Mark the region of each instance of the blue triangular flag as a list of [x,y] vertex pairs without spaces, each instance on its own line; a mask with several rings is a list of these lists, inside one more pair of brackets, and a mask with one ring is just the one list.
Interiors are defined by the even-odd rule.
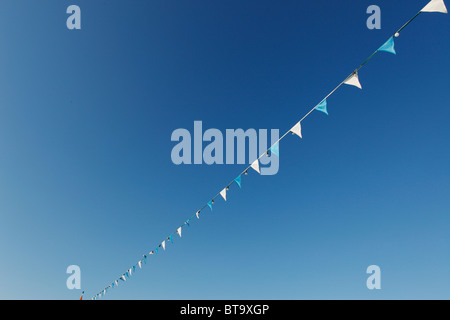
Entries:
[[394,46],[394,39],[392,36],[388,41],[379,48],[378,51],[383,51],[391,53],[395,55],[396,53]]
[[190,219],[188,219],[187,221],[186,219],[186,223],[189,227],[190,226],[189,223]]
[[133,273],[134,273],[136,269],[136,265],[134,265],[133,268]]
[[321,103],[314,108],[317,110],[323,112],[328,115],[327,108],[327,103],[326,99],[325,100],[324,99]]
[[270,149],[272,153],[276,155],[278,158],[279,156],[279,145],[277,141]]
[[241,189],[241,175],[238,176],[238,177],[234,179],[234,180]]
[[158,247],[155,248],[155,253],[158,254]]
[[170,235],[169,238],[170,241],[173,245],[172,235]]
[[212,201],[209,201],[207,204],[210,209],[212,210]]

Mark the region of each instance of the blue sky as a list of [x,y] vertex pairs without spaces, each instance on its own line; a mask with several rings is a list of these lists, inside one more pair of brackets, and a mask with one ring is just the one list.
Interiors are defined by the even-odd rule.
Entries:
[[[82,289],[88,299],[108,285],[162,241],[244,169],[245,165],[174,165],[171,160],[171,133],[180,127],[193,131],[193,121],[201,120],[205,129],[279,129],[283,134],[429,1],[425,0],[395,1],[225,1],[221,0],[159,1],[19,1],[2,1],[0,8],[0,245],[0,299],[78,299],[82,291],[66,289],[67,266],[80,265]],[[303,122],[303,139],[290,135],[280,143],[280,170],[276,176],[259,176],[253,172],[243,178],[241,191],[232,185],[226,202],[217,198],[213,213],[206,212],[162,253],[152,259],[126,283],[108,292],[108,299],[449,299],[450,221],[449,117],[450,25],[448,14],[421,14],[396,40],[397,55],[379,54],[359,72],[364,91],[345,85],[327,100],[329,116],[316,111]],[[75,3],[82,9],[82,30],[70,31],[66,28],[66,8]],[[366,289],[366,268],[373,263],[381,268],[381,291]],[[368,30],[366,8],[374,3],[382,9],[382,30]]]

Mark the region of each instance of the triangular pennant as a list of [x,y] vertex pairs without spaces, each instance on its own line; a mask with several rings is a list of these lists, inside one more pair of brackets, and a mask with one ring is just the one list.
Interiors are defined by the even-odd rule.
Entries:
[[197,219],[199,219],[199,215],[200,211],[197,211],[196,214]]
[[328,115],[327,108],[327,100],[325,100],[327,99],[323,100],[320,104],[315,107],[316,110],[323,112]]
[[173,239],[171,234],[169,237],[170,242],[173,244]]
[[251,165],[251,166],[256,172],[260,173],[259,162],[259,161],[257,158]]
[[165,249],[165,239],[161,244],[163,248],[164,251]]
[[299,121],[297,124],[293,126],[290,130],[290,132],[297,135],[301,138],[302,138],[301,128],[301,124]]
[[210,209],[212,210],[212,203],[214,202],[211,201],[210,200],[207,204]]
[[154,251],[155,251],[155,254],[158,254],[158,250],[159,250],[157,246]]
[[344,81],[345,84],[355,86],[361,89],[362,89],[362,87],[359,80],[358,73],[355,71],[353,74]]
[[225,188],[221,191],[220,192],[221,197],[222,196],[225,201],[227,200],[226,197],[226,188]]
[[435,12],[448,13],[447,9],[443,0],[432,0],[420,11],[423,12]]
[[185,222],[185,223],[189,228],[190,226],[189,221],[190,223],[190,219],[187,219]]
[[181,232],[182,228],[180,226],[177,230],[177,232],[181,238]]
[[139,268],[142,269],[142,261],[139,261],[138,264]]
[[279,144],[277,141],[270,149],[271,153],[275,154],[278,158],[279,156]]
[[394,39],[392,36],[391,38],[379,48],[378,51],[383,51],[394,54],[395,56],[396,52],[394,46]]
[[239,187],[241,188],[241,175],[239,175],[239,176],[234,179],[234,180]]

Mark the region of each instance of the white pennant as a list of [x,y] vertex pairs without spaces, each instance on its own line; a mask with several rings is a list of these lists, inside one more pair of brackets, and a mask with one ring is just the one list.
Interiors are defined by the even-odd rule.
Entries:
[[443,0],[432,0],[420,11],[423,12],[435,12],[448,13],[447,9]]
[[259,165],[259,161],[257,158],[251,165],[252,168],[259,173],[260,173]]
[[141,268],[142,262],[143,261],[139,261],[138,264],[138,265],[141,270],[142,266]]
[[164,250],[165,250],[165,242],[164,240],[161,244]]
[[177,232],[181,238],[181,228],[180,226],[177,230]]
[[302,137],[301,128],[301,124],[299,121],[295,126],[290,129],[290,133],[291,131],[292,133],[298,135],[301,139]]
[[197,211],[196,214],[196,216],[199,220],[199,215],[200,211]]
[[362,87],[359,80],[358,73],[356,72],[354,73],[344,81],[345,84],[355,86],[361,89],[362,89]]
[[226,188],[224,189],[220,192],[220,195],[224,198],[225,202],[227,200],[226,197]]

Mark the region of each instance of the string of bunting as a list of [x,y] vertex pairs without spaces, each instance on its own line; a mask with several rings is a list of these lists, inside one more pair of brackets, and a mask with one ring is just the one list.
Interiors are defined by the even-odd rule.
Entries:
[[378,53],[381,52],[396,54],[394,39],[399,37],[401,31],[423,12],[433,12],[448,13],[445,4],[443,0],[431,0],[428,4],[406,23],[402,27],[360,65],[343,81],[324,98],[301,119],[288,131],[283,135],[267,150],[262,154],[234,179],[223,189],[171,234],[161,242],[158,246],[148,253],[143,255],[141,259],[118,278],[101,291],[91,298],[95,300],[103,296],[111,289],[117,287],[119,283],[126,282],[137,270],[137,268],[141,269],[149,257],[158,254],[161,248],[164,251],[168,242],[173,243],[173,236],[182,237],[182,228],[189,225],[194,218],[200,219],[200,213],[207,208],[213,211],[213,206],[217,197],[222,197],[224,201],[227,201],[227,193],[231,185],[234,184],[241,188],[242,175],[247,175],[249,169],[252,169],[260,174],[259,160],[270,152],[279,157],[279,142],[283,139],[290,133],[302,138],[302,133],[301,122],[315,110],[320,111],[328,115],[327,106],[327,99],[344,84],[356,87],[362,89],[359,77],[358,71]]

